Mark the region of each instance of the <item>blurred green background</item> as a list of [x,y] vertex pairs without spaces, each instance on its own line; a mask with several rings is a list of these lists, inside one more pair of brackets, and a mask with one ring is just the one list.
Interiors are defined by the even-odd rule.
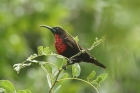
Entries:
[[[89,75],[92,70],[94,70],[99,74],[107,72],[108,74],[107,80],[101,83],[101,88],[99,88],[99,93],[140,93],[140,17],[140,0],[0,0],[0,79],[4,79],[9,80],[15,85],[16,89],[30,89],[34,93],[45,93],[49,90],[48,86],[46,76],[43,70],[37,65],[30,66],[25,68],[21,70],[20,74],[17,74],[13,69],[13,65],[23,61],[32,54],[37,53],[37,47],[41,45],[45,47],[49,46],[51,50],[55,52],[55,49],[53,45],[53,35],[49,30],[39,27],[39,25],[60,26],[74,36],[78,35],[80,40],[79,42],[85,49],[91,46],[95,39],[95,37],[101,38],[102,36],[106,35],[106,41],[102,44],[96,47],[94,50],[90,51],[90,54],[94,55],[97,59],[107,66],[107,71],[93,65],[82,63],[80,64],[82,71],[80,78],[86,79],[86,76]],[[96,91],[93,88],[86,84],[82,82],[74,81],[64,81],[60,90],[58,93],[92,93]],[[48,57],[46,61],[54,62],[58,60],[53,57]]]

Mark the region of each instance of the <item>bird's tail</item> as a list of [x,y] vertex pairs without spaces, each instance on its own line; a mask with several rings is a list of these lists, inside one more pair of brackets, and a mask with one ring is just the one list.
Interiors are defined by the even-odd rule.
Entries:
[[101,63],[97,60],[95,60],[97,59],[92,56],[87,52],[83,53],[85,54],[82,54],[79,56],[82,61],[85,62],[91,63],[96,65],[97,66],[102,67],[100,68],[106,69],[106,66]]
[[100,67],[104,69],[106,69],[106,66],[104,65],[94,58],[92,58],[90,62],[91,63],[95,64],[95,65]]

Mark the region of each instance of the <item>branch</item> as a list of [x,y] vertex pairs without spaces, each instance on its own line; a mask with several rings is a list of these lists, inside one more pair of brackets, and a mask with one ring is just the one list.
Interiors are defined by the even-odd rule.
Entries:
[[58,78],[60,74],[63,70],[63,68],[61,68],[58,73],[57,72],[56,78],[52,86],[49,90],[49,93],[51,93],[52,90],[56,83],[57,83],[58,79]]
[[[71,59],[73,58],[80,55],[80,54],[85,53],[86,51],[89,51],[91,50],[100,44],[103,43],[105,39],[105,36],[103,36],[99,41],[98,38],[95,39],[96,41],[92,44],[92,46],[89,48],[88,49],[82,49],[82,50],[79,49],[81,51],[79,52],[73,56],[67,59]],[[78,43],[76,42],[76,43]],[[78,45],[78,44],[77,45]]]
[[64,78],[66,79],[61,79],[57,81],[59,82],[65,80],[78,80],[86,83],[92,86],[97,92],[98,93],[99,93],[99,92],[95,86],[94,86],[90,83],[82,79],[76,78]]

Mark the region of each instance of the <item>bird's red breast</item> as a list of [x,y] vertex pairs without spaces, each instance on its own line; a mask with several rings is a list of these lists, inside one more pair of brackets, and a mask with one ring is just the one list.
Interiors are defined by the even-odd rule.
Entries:
[[66,49],[66,47],[67,45],[63,43],[62,38],[57,34],[53,35],[55,36],[55,47],[58,54],[62,54]]

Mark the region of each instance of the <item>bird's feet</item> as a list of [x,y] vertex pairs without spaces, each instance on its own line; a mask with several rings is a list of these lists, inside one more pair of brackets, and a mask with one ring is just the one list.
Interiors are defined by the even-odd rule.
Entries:
[[67,64],[66,64],[61,67],[65,70],[66,70],[68,65],[70,65],[74,64],[74,61],[73,60],[69,60],[68,59]]
[[65,65],[64,66],[63,64],[62,69],[67,70],[67,67],[66,69],[67,64]]

